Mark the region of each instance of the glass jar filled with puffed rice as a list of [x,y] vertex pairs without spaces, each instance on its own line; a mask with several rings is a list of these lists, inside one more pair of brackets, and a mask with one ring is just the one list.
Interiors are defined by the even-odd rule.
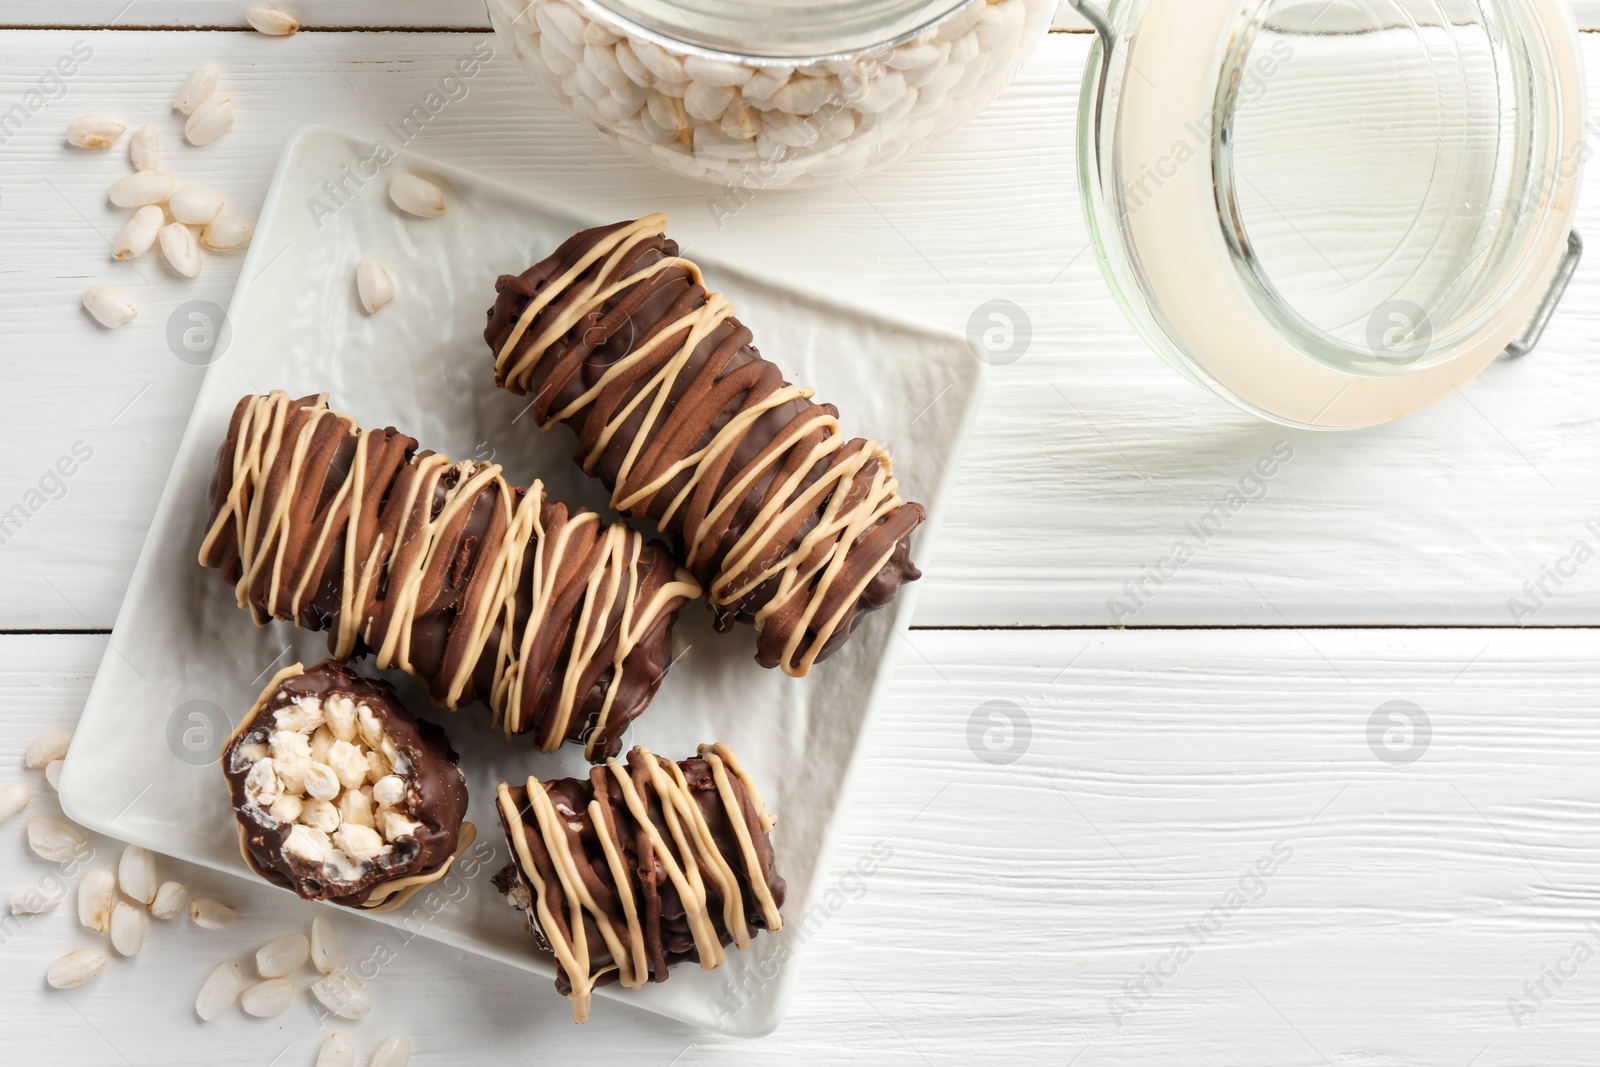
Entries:
[[741,190],[808,186],[846,179],[895,163],[973,116],[999,94],[1047,31],[1057,0],[672,0],[488,0],[492,23],[526,70],[550,92],[630,152],[682,175]]

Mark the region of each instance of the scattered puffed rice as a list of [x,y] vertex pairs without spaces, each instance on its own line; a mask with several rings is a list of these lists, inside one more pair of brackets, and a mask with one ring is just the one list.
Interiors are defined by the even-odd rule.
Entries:
[[237,215],[220,215],[205,226],[200,235],[200,244],[213,251],[229,251],[244,247],[248,244],[253,233],[253,223]]
[[311,990],[313,995],[323,1007],[336,1016],[351,1020],[360,1020],[371,1008],[371,998],[364,983],[344,972],[337,972],[312,983]]
[[0,789],[0,823],[7,821],[25,809],[31,799],[31,788],[23,783],[12,783]]
[[118,868],[118,882],[123,893],[140,904],[149,905],[155,898],[158,888],[157,874],[153,854],[140,846],[128,845],[120,857]]
[[123,177],[112,183],[108,194],[111,202],[118,207],[131,208],[154,204],[164,204],[175,190],[172,175],[158,171],[141,171]]
[[94,149],[102,149],[109,148],[127,127],[120,119],[113,116],[101,114],[87,114],[73,120],[67,128],[67,139],[69,143],[78,147]]
[[199,249],[192,231],[181,222],[173,222],[162,227],[159,234],[159,243],[165,258],[180,274],[192,278],[200,273],[202,265]]
[[209,898],[202,897],[191,900],[189,906],[189,914],[191,921],[202,928],[215,929],[225,927],[237,919],[237,910]]
[[78,888],[78,915],[81,925],[103,935],[109,932],[112,912],[115,902],[116,880],[113,872],[105,868],[92,868],[84,874]]
[[75,828],[58,820],[42,816],[31,818],[27,824],[27,835],[30,848],[40,857],[53,863],[65,863],[75,858],[85,845],[85,840]]
[[221,211],[224,201],[221,196],[208,190],[197,188],[182,188],[175,191],[168,202],[167,207],[176,221],[190,225],[203,226],[213,221]]
[[369,1062],[370,1067],[407,1067],[411,1051],[409,1039],[405,1034],[395,1034],[387,1038],[380,1044]]
[[152,917],[159,920],[170,920],[182,914],[186,909],[188,891],[187,887],[177,881],[166,881],[160,886],[149,906],[149,910]]
[[208,975],[196,999],[195,1010],[202,1020],[209,1022],[218,1017],[236,1002],[244,986],[243,974],[237,962],[230,960],[220,964]]
[[370,258],[363,258],[358,265],[356,275],[359,299],[365,311],[369,314],[373,314],[393,300],[396,292],[394,284],[386,269],[377,260]]
[[89,288],[84,294],[83,307],[104,327],[115,329],[133,320],[137,315],[137,309],[126,295],[113,287],[102,285],[96,285]]
[[295,988],[294,979],[279,977],[260,982],[244,990],[240,996],[240,1005],[247,1014],[258,1017],[270,1017],[280,1014],[289,1007]]
[[129,150],[130,161],[136,171],[157,171],[160,166],[160,152],[159,133],[154,125],[146,125],[136,129],[130,137]]
[[392,179],[389,189],[390,198],[397,207],[410,214],[426,218],[435,218],[444,214],[446,209],[441,190],[434,184],[414,174],[400,173]]
[[333,1031],[323,1043],[314,1067],[354,1067],[356,1052],[353,1042],[344,1034]]
[[92,950],[80,949],[68,953],[54,961],[49,967],[46,974],[47,982],[56,989],[67,989],[85,984],[99,975],[106,965],[106,958],[101,954]]
[[110,933],[112,945],[121,956],[128,957],[136,955],[142,946],[145,934],[145,911],[124,901],[118,901],[112,912],[110,922]]
[[327,916],[317,915],[312,920],[310,942],[312,963],[318,971],[324,974],[332,974],[336,969],[336,941],[331,921]]
[[195,109],[186,122],[184,130],[186,139],[193,145],[202,146],[209,144],[233,126],[234,118],[230,97],[210,98]]
[[30,915],[43,914],[53,911],[65,897],[64,891],[61,895],[48,895],[37,888],[18,890],[12,893],[10,900],[10,909],[14,915]]
[[174,102],[174,109],[186,115],[190,114],[210,97],[216,86],[218,75],[218,67],[212,63],[206,63],[191,73],[181,86]]
[[165,216],[160,205],[146,205],[138,209],[120,231],[113,244],[113,259],[128,260],[142,256],[153,245],[164,222]]
[[272,36],[286,36],[294,34],[300,27],[298,21],[288,14],[274,7],[258,6],[249,8],[246,12],[246,19],[250,26],[262,34]]
[[25,765],[31,769],[39,769],[47,766],[50,762],[64,758],[68,750],[72,737],[70,732],[59,730],[52,730],[38,736],[30,745],[25,756]]
[[305,935],[296,933],[283,936],[261,947],[255,957],[258,973],[264,978],[281,978],[294,972],[306,963],[311,954],[311,943]]

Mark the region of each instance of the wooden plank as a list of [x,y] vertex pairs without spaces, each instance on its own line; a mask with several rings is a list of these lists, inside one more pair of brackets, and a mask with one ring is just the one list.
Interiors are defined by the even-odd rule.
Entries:
[[[127,27],[227,27],[250,30],[244,14],[249,4],[209,0],[80,0],[68,5],[47,0],[11,0],[0,14],[0,27],[71,26],[90,28]],[[271,4],[294,15],[306,28],[354,27],[426,29],[487,29],[489,25],[484,0],[318,0],[314,3]]]
[[[88,28],[141,27],[220,27],[249,28],[243,16],[245,5],[208,0],[80,0],[69,7],[46,0],[12,0],[0,14],[0,27],[77,26]],[[275,4],[296,16],[307,29],[345,28],[488,29],[489,23],[483,0],[320,0],[315,4]],[[1089,25],[1064,0],[1054,22],[1059,29],[1087,30]]]
[[[652,1062],[811,1064],[856,1059],[913,1064],[987,1062],[998,1032],[1016,1062],[1316,1065],[1355,1062],[1505,1065],[1589,1062],[1600,1032],[1591,971],[1572,946],[1600,947],[1590,904],[1600,872],[1597,699],[1600,633],[1454,632],[915,633],[847,806],[829,908],[791,926],[806,931],[798,990],[786,1025],[756,1044],[703,1035],[603,1001],[580,1029],[551,989],[421,939],[400,946],[372,983],[374,1014],[349,1030],[364,1056],[388,1032],[410,1032],[419,1062]],[[50,958],[95,940],[78,927],[70,904],[25,924],[0,946],[9,1056],[16,1062],[103,1062],[310,1063],[321,1035],[304,994],[269,1029],[232,1015],[204,1027],[191,1014],[192,995],[213,965],[305,925],[314,911],[267,889],[164,861],[163,872],[240,907],[240,921],[221,932],[156,923],[137,962],[115,960],[94,984],[59,997],[39,980]],[[0,781],[26,776],[39,791],[30,814],[56,810],[37,772],[20,771],[22,749],[42,727],[71,724],[103,645],[98,637],[0,637]],[[11,891],[49,872],[23,848],[20,818],[0,826]],[[1371,741],[1370,722],[1393,701],[1409,701],[1430,720],[1427,744],[1400,729]],[[337,916],[344,959],[367,960],[382,942],[378,927]],[[115,858],[116,846],[96,838],[97,863]]]
[[[1600,0],[1566,0],[1568,7],[1573,11],[1576,23],[1582,31],[1600,30]],[[1091,30],[1089,23],[1071,7],[1067,0],[1061,0],[1061,4],[1054,19],[1053,26],[1059,30],[1078,32],[1087,32]]]
[[[194,27],[246,27],[241,4],[214,0],[79,0],[68,7],[52,0],[11,0],[0,13],[0,27],[75,26],[98,28],[121,26],[189,28]],[[320,0],[315,4],[280,4],[311,28],[338,28],[481,29],[488,26],[483,0]],[[1587,30],[1600,29],[1600,0],[1569,0],[1579,26]],[[1052,25],[1059,30],[1086,32],[1091,27],[1066,1],[1062,0]]]
[[[1333,436],[1287,433],[1250,419],[1174,375],[1149,352],[1113,303],[1094,263],[1079,212],[1073,162],[1075,95],[1089,38],[1051,35],[1012,87],[969,126],[888,173],[817,191],[734,193],[677,179],[628,159],[532,86],[503,49],[409,147],[610,218],[665,208],[682,242],[961,331],[987,300],[1011,299],[1032,319],[1032,345],[1018,362],[995,368],[937,558],[928,561],[919,625],[1566,624],[1600,622],[1600,566],[1572,566],[1586,523],[1600,515],[1599,383],[1590,358],[1600,338],[1599,267],[1585,263],[1537,355],[1496,368],[1460,396],[1390,428]],[[99,109],[162,125],[171,171],[226,194],[232,211],[255,213],[285,138],[306,121],[324,121],[379,138],[480,39],[472,35],[307,34],[283,42],[246,33],[25,32],[0,36],[0,101],[19,99],[76,40],[95,54],[9,144],[0,168],[8,240],[28,258],[10,260],[0,293],[1,369],[9,386],[0,397],[0,510],[29,500],[41,506],[0,548],[0,628],[110,627],[202,373],[168,348],[167,324],[187,299],[226,303],[237,279],[237,258],[209,255],[201,278],[184,282],[154,259],[113,265],[105,251],[124,215],[103,202],[105,187],[127,167],[115,152],[95,156],[63,146],[60,132],[72,115]],[[220,62],[239,115],[237,127],[205,150],[183,145],[169,101],[183,73],[208,58]],[[1152,574],[1281,440],[1295,451],[1258,500],[1233,511],[1179,572],[1158,582]],[[108,281],[127,286],[143,309],[136,323],[109,335],[77,307],[85,286]],[[1600,233],[1600,173],[1590,168],[1580,227]],[[49,470],[79,442],[94,453],[61,488]],[[1592,82],[1600,78],[1600,38],[1584,38]],[[1536,611],[1514,617],[1512,599]]]
[[[212,0],[82,0],[67,6],[49,0],[11,0],[0,13],[0,27],[77,26],[88,28],[139,27],[231,27],[247,29],[243,5]],[[341,28],[488,29],[489,23],[483,0],[320,0],[314,5],[275,4],[294,14],[309,29]],[[1054,22],[1058,29],[1087,30],[1089,25],[1064,0]]]

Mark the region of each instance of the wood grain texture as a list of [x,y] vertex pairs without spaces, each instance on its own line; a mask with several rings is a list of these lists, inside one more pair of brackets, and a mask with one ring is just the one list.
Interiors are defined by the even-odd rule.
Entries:
[[[229,27],[250,32],[244,13],[251,3],[226,0],[77,0],[69,5],[45,0],[10,0],[0,14],[0,26],[79,26],[89,28],[145,27],[193,28],[198,27]],[[483,0],[314,0],[306,3],[270,3],[294,16],[307,28],[346,27],[445,29],[487,29],[489,24]]]
[[[52,0],[11,0],[0,13],[0,27],[57,26],[100,28],[119,26],[191,28],[196,27],[226,27],[249,28],[243,16],[246,4],[218,0],[79,0],[68,7]],[[353,27],[447,29],[488,29],[489,23],[483,0],[317,0],[313,3],[272,4],[295,15],[307,28]],[[1089,25],[1063,0],[1054,24],[1061,29],[1087,30]]]
[[[504,51],[407,146],[609,218],[666,209],[682,242],[961,331],[986,300],[1011,299],[1032,319],[1032,344],[1022,360],[995,370],[919,607],[919,625],[1438,625],[1584,624],[1600,620],[1600,564],[1563,564],[1600,510],[1599,382],[1590,356],[1600,338],[1599,266],[1584,264],[1540,351],[1524,362],[1498,366],[1461,395],[1397,425],[1338,437],[1290,433],[1251,420],[1171,373],[1134,335],[1097,272],[1079,213],[1073,159],[1075,99],[1088,37],[1052,34],[1002,98],[966,128],[888,173],[813,192],[760,194],[718,228],[722,191],[671,177],[628,159],[535,88]],[[0,36],[0,101],[18,100],[75,41],[94,50],[61,98],[40,109],[0,153],[0,239],[17,252],[0,267],[0,374],[0,512],[17,501],[45,502],[0,548],[0,628],[110,627],[202,373],[169,350],[167,328],[185,300],[227,301],[237,279],[237,259],[214,254],[199,279],[185,282],[155,258],[113,265],[106,249],[123,216],[104,202],[104,188],[127,167],[118,150],[96,155],[65,147],[60,133],[72,115],[102,109],[161,125],[172,172],[223,192],[235,212],[255,213],[285,138],[306,121],[324,121],[375,137],[425,95],[478,38],[470,34],[305,34],[284,41],[237,33],[14,31]],[[185,72],[206,59],[219,61],[239,115],[236,128],[204,150],[182,144],[169,99]],[[1295,451],[1260,499],[1232,514],[1183,569],[1159,585],[1147,576],[1281,439]],[[91,282],[124,284],[143,310],[137,322],[113,334],[99,329],[77,305]],[[79,441],[94,451],[59,494],[48,470]],[[1591,168],[1581,226],[1600,233],[1600,173]],[[1600,38],[1584,38],[1592,82],[1600,75]],[[1540,610],[1514,620],[1511,597]],[[1523,582],[1544,579],[1545,592],[1531,598]],[[1574,570],[1556,585],[1543,568]],[[1114,616],[1112,599],[1139,610]]]
[[[582,1030],[544,984],[418,939],[402,946],[372,984],[374,1014],[349,1029],[364,1057],[390,1031],[410,1032],[419,1064],[859,1062],[951,1065],[993,1061],[998,1041],[1011,1061],[1088,1065],[1357,1064],[1591,1065],[1600,1022],[1592,1007],[1600,963],[1588,960],[1556,987],[1544,968],[1572,970],[1576,942],[1600,947],[1594,905],[1600,872],[1596,632],[1322,631],[1291,632],[915,633],[845,812],[830,912],[790,926],[806,930],[797,995],[785,1026],[754,1044],[709,1036],[603,1001]],[[49,959],[97,940],[77,926],[71,905],[23,924],[0,944],[0,982],[8,1063],[310,1064],[321,1037],[303,989],[288,1013],[264,1024],[233,1013],[206,1027],[191,1017],[192,998],[210,967],[308,923],[315,910],[264,888],[166,861],[162,871],[241,908],[240,922],[222,932],[155,923],[137,960],[115,960],[93,985],[61,995],[39,981]],[[71,724],[105,644],[91,636],[0,637],[0,781],[24,776],[39,790],[30,815],[55,811],[40,774],[19,769],[24,746],[42,728]],[[1430,720],[1431,737],[1408,765],[1377,759],[1368,737],[1373,712],[1393,700],[1412,701]],[[0,826],[8,892],[44,877],[47,867],[23,850],[21,819]],[[363,959],[380,944],[380,927],[340,916],[343,958]],[[1142,1001],[1125,992],[1149,967],[1166,974]],[[1398,732],[1381,751],[1403,753],[1419,735]],[[97,838],[96,863],[115,860],[116,846]],[[1547,994],[1534,1001],[1523,985],[1543,981]],[[999,712],[1028,727],[1008,733]]]
[[[77,0],[69,6],[54,0],[10,0],[0,12],[0,27],[79,26],[88,28],[125,27],[225,27],[248,28],[242,15],[246,5],[228,0]],[[487,29],[488,21],[482,0],[316,0],[312,3],[274,4],[292,13],[308,28],[351,27],[432,29]],[[1569,0],[1579,26],[1586,30],[1600,29],[1600,0]],[[1087,32],[1090,24],[1062,0],[1052,25],[1059,30]]]

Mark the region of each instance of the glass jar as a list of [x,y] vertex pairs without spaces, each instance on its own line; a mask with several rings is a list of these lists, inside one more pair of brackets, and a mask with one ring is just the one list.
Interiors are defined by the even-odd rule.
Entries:
[[1092,242],[1114,294],[1146,339],[1173,367],[1246,410],[1281,423],[1328,430],[1388,421],[1443,399],[1503,355],[1531,349],[1576,266],[1582,244],[1571,230],[1585,158],[1583,70],[1573,18],[1563,0],[1115,0],[1107,10],[1088,0],[1072,0],[1099,32],[1084,79],[1079,116],[1079,180]]
[[896,162],[970,118],[999,94],[1047,31],[1056,0],[619,0],[489,0],[490,21],[525,69],[547,90],[631,153],[684,176],[741,189],[799,187],[847,179]]

